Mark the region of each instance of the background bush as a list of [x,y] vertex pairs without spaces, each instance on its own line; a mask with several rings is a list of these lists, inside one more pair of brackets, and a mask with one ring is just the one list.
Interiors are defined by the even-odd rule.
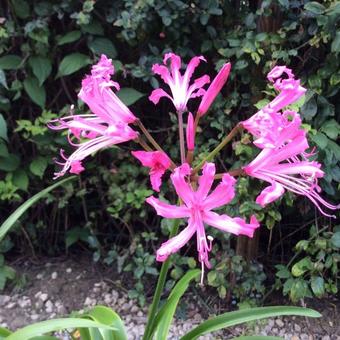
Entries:
[[[274,94],[273,89],[267,85],[266,74],[275,65],[287,64],[308,89],[304,103],[298,103],[306,128],[319,151],[318,158],[327,174],[320,184],[333,202],[339,198],[340,167],[340,148],[337,142],[340,129],[338,92],[340,79],[339,63],[340,41],[339,21],[340,5],[337,1],[232,1],[126,0],[104,1],[40,1],[8,0],[0,10],[0,212],[1,221],[23,200],[52,183],[54,168],[53,159],[61,148],[70,151],[65,137],[46,128],[46,121],[69,113],[70,104],[77,104],[77,94],[82,78],[101,53],[108,54],[115,66],[115,77],[123,89],[119,95],[145,123],[162,145],[169,145],[171,156],[177,157],[177,133],[172,123],[175,119],[169,102],[163,101],[156,107],[146,99],[151,90],[159,86],[159,79],[150,72],[152,64],[161,60],[164,53],[170,51],[180,54],[186,62],[194,55],[204,55],[209,62],[200,66],[199,72],[213,76],[225,61],[232,61],[232,71],[227,85],[202,123],[203,132],[199,136],[200,158],[238,121],[250,116]],[[57,254],[85,247],[92,250],[94,258],[110,264],[123,256],[120,245],[131,242],[130,253],[144,253],[146,263],[135,260],[135,268],[152,266],[151,254],[165,237],[158,232],[159,220],[144,204],[144,198],[151,194],[145,171],[129,155],[129,146],[102,151],[86,162],[86,170],[77,181],[68,184],[30,212],[17,226],[17,233],[13,233],[0,244],[0,252]],[[340,238],[330,221],[319,214],[309,201],[299,197],[292,206],[292,196],[287,193],[280,208],[276,204],[262,211],[252,201],[262,186],[243,177],[238,186],[240,201],[226,208],[231,212],[246,215],[256,211],[265,226],[257,237],[256,252],[247,256],[264,263],[270,278],[274,276],[274,265],[289,263],[297,239],[309,237],[309,226],[316,222],[327,235],[327,240]],[[244,256],[240,241],[220,235],[214,249],[219,264],[209,277],[209,284],[217,288],[221,297],[226,297],[226,289],[235,286],[237,273],[224,266],[225,257],[238,264],[234,250]],[[217,162],[221,170],[242,165],[255,155],[248,135],[244,134],[241,140],[219,155]],[[325,285],[329,279],[337,284],[338,261],[334,261],[336,269],[313,272],[313,265],[298,276],[300,286],[310,284],[313,277],[321,277]],[[145,233],[141,241],[148,249],[136,252],[136,238],[141,232]],[[289,273],[279,275],[278,287],[295,274],[285,266]],[[339,241],[325,247],[332,253],[339,250]],[[253,264],[243,264],[249,266],[244,282],[252,276]],[[189,250],[188,258],[182,266],[193,265]],[[84,112],[87,108],[79,102],[76,111]],[[134,275],[138,280],[143,274],[140,268]],[[321,297],[320,291],[311,287],[313,294]],[[264,261],[265,253],[271,253],[271,258]],[[333,287],[321,291],[335,292]],[[255,294],[264,292],[257,286]],[[293,284],[285,290],[295,289]],[[293,259],[300,260],[299,253]],[[180,274],[174,271],[174,279]],[[167,227],[161,228],[166,235]]]

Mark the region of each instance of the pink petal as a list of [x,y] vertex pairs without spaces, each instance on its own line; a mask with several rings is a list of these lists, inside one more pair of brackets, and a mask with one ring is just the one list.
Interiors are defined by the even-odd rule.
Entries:
[[146,202],[152,206],[156,210],[157,214],[163,217],[168,218],[180,218],[189,217],[190,215],[190,211],[187,207],[183,206],[179,206],[171,205],[161,201],[153,196],[151,196],[146,199]]
[[234,186],[236,182],[235,178],[231,176],[228,174],[224,174],[222,180],[212,192],[204,201],[204,208],[205,210],[209,210],[214,209],[229,203],[234,197],[235,195],[235,191]]
[[91,73],[91,75],[99,78],[103,78],[109,81],[111,77],[114,73],[114,67],[112,63],[112,60],[106,57],[106,55],[102,54],[100,59],[98,63],[92,66]]
[[209,253],[211,250],[211,241],[209,246],[209,244],[208,244],[204,226],[201,214],[200,213],[196,213],[194,217],[194,222],[196,226],[197,244],[197,249],[199,256],[199,260],[200,262],[205,264],[207,268],[211,268],[211,265],[209,261]]
[[199,64],[201,60],[206,62],[206,59],[202,56],[196,56],[192,58],[187,66],[185,73],[182,80],[188,84],[195,70]]
[[256,203],[264,207],[270,203],[275,201],[279,198],[284,194],[285,190],[282,185],[276,182],[273,182],[272,184],[264,189],[256,199]]
[[156,170],[151,169],[150,172],[150,178],[152,189],[157,192],[158,192],[160,191],[160,187],[162,183],[161,179],[165,171],[164,169],[160,169]]
[[189,218],[188,224],[189,225],[176,236],[170,239],[166,242],[162,244],[160,248],[157,251],[157,255],[156,257],[157,261],[163,262],[172,254],[176,252],[188,242],[194,234],[196,230],[196,227],[194,223]]
[[185,203],[188,207],[191,207],[194,200],[194,194],[192,189],[185,179],[186,176],[190,175],[191,171],[189,164],[185,163],[184,164],[174,169],[174,171],[171,177],[172,182],[178,195]]
[[172,83],[171,77],[168,69],[166,66],[157,64],[154,64],[152,67],[152,71],[156,74],[160,75],[164,82],[168,84],[171,83]]
[[186,130],[186,138],[187,148],[189,151],[193,151],[195,146],[195,133],[194,120],[193,116],[191,112],[189,112],[188,117],[187,125]]
[[210,82],[210,77],[207,75],[205,75],[195,80],[193,84],[188,88],[187,95],[188,99],[191,98],[193,98],[204,95],[206,92],[202,87],[206,84]]
[[198,109],[198,113],[201,117],[202,116],[207,112],[212,103],[215,99],[218,93],[219,93],[226,82],[230,73],[231,65],[230,63],[226,63],[221,69],[205,93],[201,101],[200,105]]
[[152,187],[154,190],[159,192],[159,190],[161,183],[161,177],[170,166],[171,162],[168,156],[164,152],[158,151],[151,152],[143,151],[132,151],[132,155],[139,159],[143,165],[151,168],[150,172],[150,176]]
[[173,101],[172,97],[168,94],[162,89],[154,89],[149,97],[149,100],[153,102],[155,105],[158,104],[159,101],[161,97],[166,97]]
[[274,82],[274,81],[285,73],[288,77],[289,78],[294,78],[294,74],[293,74],[291,69],[290,69],[285,66],[276,66],[268,73],[267,77],[269,81]]
[[181,58],[177,55],[173,53],[166,53],[164,57],[163,62],[166,66],[167,62],[167,60],[170,59],[170,63],[171,75],[173,79],[174,79],[176,83],[181,79],[180,71],[181,65]]
[[78,97],[86,103],[94,114],[101,118],[108,123],[115,123],[120,122],[131,123],[135,121],[136,117],[132,113],[111,90],[110,87],[113,83],[105,81],[106,80],[102,78],[97,78],[93,76],[87,76],[82,82],[82,87],[78,95]]
[[203,168],[202,174],[199,178],[198,183],[198,188],[196,193],[195,194],[198,200],[205,200],[211,188],[214,181],[215,169],[215,164],[213,163],[205,163],[205,164]]
[[70,169],[70,173],[77,174],[81,173],[84,169],[85,170],[83,166],[82,165],[81,161],[75,161],[73,162],[72,163]]
[[204,222],[212,226],[225,232],[228,232],[237,235],[245,235],[253,238],[254,230],[260,226],[254,215],[251,219],[249,224],[246,223],[244,219],[236,217],[237,218],[232,218],[227,215],[220,215],[214,212],[205,212],[203,216]]

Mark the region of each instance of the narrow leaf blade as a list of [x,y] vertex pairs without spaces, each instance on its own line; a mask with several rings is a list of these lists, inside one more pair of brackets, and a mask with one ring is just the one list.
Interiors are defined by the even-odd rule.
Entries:
[[182,337],[181,340],[192,340],[204,334],[208,333],[247,322],[266,318],[286,315],[290,315],[312,317],[320,317],[321,315],[316,311],[311,309],[298,307],[280,306],[276,306],[272,307],[265,307],[253,308],[226,313],[206,321],[201,324]]
[[24,214],[26,210],[43,197],[48,193],[57,187],[77,177],[73,176],[62,180],[46,188],[33,196],[21,205],[4,221],[0,227],[0,242],[3,238],[12,227],[19,218]]

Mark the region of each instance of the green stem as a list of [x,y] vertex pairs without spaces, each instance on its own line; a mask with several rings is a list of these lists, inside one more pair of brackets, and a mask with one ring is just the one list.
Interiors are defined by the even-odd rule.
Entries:
[[184,139],[183,122],[183,112],[179,111],[178,114],[178,122],[179,134],[180,148],[181,164],[184,164],[185,162],[185,148]]
[[[152,303],[149,310],[147,322],[143,338],[143,340],[151,340],[150,336],[153,331],[153,324],[155,320],[160,300],[165,283],[170,264],[171,257],[169,257],[162,265],[155,292]],[[180,220],[176,218],[173,222],[172,228],[170,234],[170,238],[177,234],[178,229]]]
[[[142,122],[138,119],[135,123],[141,130],[147,139],[153,146],[156,150],[160,151],[166,154],[159,144],[158,144],[145,127]],[[176,168],[176,164],[171,160],[171,167],[172,169]]]
[[242,126],[238,124],[238,125],[235,126],[226,137],[222,140],[220,144],[205,157],[193,170],[192,174],[196,174],[203,166],[205,163],[213,159],[228,143],[232,140],[235,135],[241,131],[242,127]]

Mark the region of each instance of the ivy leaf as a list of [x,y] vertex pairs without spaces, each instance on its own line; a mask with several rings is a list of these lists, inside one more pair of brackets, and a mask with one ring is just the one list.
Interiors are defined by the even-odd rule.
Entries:
[[277,265],[276,268],[278,270],[276,274],[277,277],[283,279],[287,279],[291,277],[291,274],[287,267],[286,267],[282,265]]
[[89,57],[83,54],[79,53],[73,53],[64,57],[59,66],[59,68],[58,73],[56,78],[57,78],[75,73],[75,72],[91,63],[91,61]]
[[7,130],[7,124],[2,114],[0,114],[0,138],[4,139],[4,140],[8,141]]
[[240,60],[236,62],[234,68],[236,70],[241,70],[247,67],[248,66],[248,62],[245,60]]
[[0,71],[0,83],[4,88],[8,89],[7,81],[6,80],[6,76],[3,70],[1,68]]
[[316,115],[317,111],[317,105],[316,101],[314,97],[311,98],[305,102],[301,108],[301,112],[304,118],[308,121],[310,120]]
[[331,241],[334,247],[339,248],[340,248],[340,231],[339,231],[335,233],[334,233],[331,238]]
[[32,69],[34,75],[35,75],[39,82],[39,86],[41,86],[50,74],[52,70],[52,65],[50,59],[43,57],[39,56],[35,56],[30,58],[28,63]]
[[292,272],[293,276],[298,277],[302,276],[305,272],[311,269],[312,269],[312,263],[309,257],[306,257],[301,260],[293,265],[291,272]]
[[28,177],[25,171],[21,169],[17,169],[13,174],[13,178],[12,180],[14,185],[20,189],[26,191],[28,187],[29,181]]
[[328,139],[326,135],[320,132],[317,132],[315,135],[311,136],[311,138],[317,145],[321,149],[325,149],[327,146],[329,140]]
[[31,172],[35,175],[41,178],[42,178],[48,164],[46,158],[40,156],[38,157],[32,161],[29,167]]
[[146,95],[132,88],[122,88],[117,94],[117,95],[122,102],[126,105],[128,106],[133,104],[138,100],[144,96]]
[[340,124],[336,121],[333,119],[330,120],[325,122],[322,126],[320,130],[325,133],[328,137],[334,140],[336,140],[340,132]]
[[321,4],[315,1],[313,1],[304,5],[305,10],[307,10],[316,15],[320,15],[320,14],[324,13],[325,9],[325,7]]
[[88,43],[88,47],[92,50],[92,52],[98,55],[104,54],[108,56],[108,57],[115,58],[117,55],[117,51],[115,47],[111,41],[109,39],[105,38],[95,38],[94,40]]
[[24,80],[23,84],[26,92],[32,100],[32,101],[38,105],[43,109],[45,106],[46,96],[46,92],[43,86],[39,86],[38,80],[34,77],[29,77]]
[[0,58],[0,69],[5,70],[7,70],[18,69],[21,64],[22,59],[19,56],[15,55],[6,55]]
[[336,35],[332,43],[331,47],[331,51],[335,53],[336,53],[340,52],[340,32],[339,30],[336,34]]
[[6,172],[10,172],[14,171],[19,167],[20,161],[19,157],[13,154],[10,154],[6,157],[0,157],[0,170],[2,170]]
[[311,279],[311,287],[313,292],[317,297],[321,297],[324,295],[325,291],[324,279],[322,277],[318,276],[313,276]]
[[62,45],[66,44],[71,43],[78,40],[81,36],[81,32],[79,30],[75,30],[75,31],[68,32],[68,33],[58,39],[57,40],[57,45]]
[[25,19],[29,17],[30,13],[30,9],[27,1],[21,0],[11,0],[14,10],[15,14],[21,19]]

